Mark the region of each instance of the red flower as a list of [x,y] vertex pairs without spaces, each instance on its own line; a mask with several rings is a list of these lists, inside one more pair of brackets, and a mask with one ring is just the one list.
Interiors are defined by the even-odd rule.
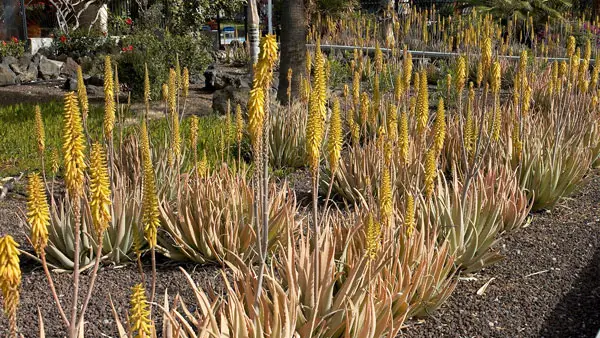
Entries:
[[124,46],[122,49],[122,52],[126,52],[127,50],[126,46],[125,48]]
[[102,32],[103,36],[107,37],[105,36],[107,36],[107,32],[105,31]]
[[64,44],[67,40],[66,36],[65,35],[61,35],[60,37],[60,41]]
[[133,51],[133,46],[131,45],[130,44],[127,48],[128,51]]
[[5,46],[7,45],[6,41],[2,41],[2,45]]
[[126,24],[128,25],[132,25],[133,22],[131,18],[127,18],[125,21]]
[[12,35],[11,40],[13,43],[18,43],[18,41],[19,41],[17,37],[13,36]]

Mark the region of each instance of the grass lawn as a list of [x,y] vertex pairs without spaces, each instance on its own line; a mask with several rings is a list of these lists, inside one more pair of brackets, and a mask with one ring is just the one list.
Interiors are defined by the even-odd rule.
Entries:
[[[37,146],[35,132],[34,113],[35,105],[25,103],[16,105],[0,107],[0,177],[19,174],[19,172],[40,170],[41,166],[37,151]],[[50,170],[52,153],[56,150],[62,160],[63,103],[58,101],[42,105],[41,107],[45,130],[46,143],[45,158],[46,170]],[[199,118],[198,149],[200,156],[205,149],[210,163],[220,155],[220,139],[224,125],[224,120],[215,115]],[[88,119],[88,129],[92,141],[102,139],[102,127],[104,111],[102,106],[90,106],[90,111]],[[166,119],[161,118],[150,121],[149,126],[151,140],[155,147],[167,144],[166,138],[169,133],[168,125]],[[182,141],[185,146],[189,148],[189,119],[185,118],[181,125]],[[123,135],[128,135],[137,129],[138,123],[130,123],[122,129]],[[117,126],[114,131],[115,143],[120,141],[121,129]],[[131,113],[126,112],[123,117],[132,117]]]

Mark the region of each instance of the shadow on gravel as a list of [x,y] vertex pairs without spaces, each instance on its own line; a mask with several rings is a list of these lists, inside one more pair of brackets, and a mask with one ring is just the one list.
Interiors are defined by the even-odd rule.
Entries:
[[600,329],[600,247],[596,251],[590,263],[580,273],[579,277],[573,284],[570,292],[563,297],[546,319],[544,325],[540,331],[540,337],[548,338],[577,337],[595,337]]

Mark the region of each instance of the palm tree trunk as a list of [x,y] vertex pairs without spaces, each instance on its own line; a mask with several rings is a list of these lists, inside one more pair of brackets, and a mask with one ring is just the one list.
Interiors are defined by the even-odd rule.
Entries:
[[279,102],[286,105],[288,102],[287,90],[288,86],[287,73],[290,68],[292,69],[291,97],[292,99],[298,96],[300,91],[300,83],[301,73],[306,78],[305,72],[307,25],[306,11],[303,0],[283,0],[282,4],[281,19],[282,28],[281,31],[281,56],[278,92],[277,97]]
[[247,34],[248,36],[249,47],[251,63],[251,66],[257,62],[259,53],[259,38],[260,34],[259,29],[259,19],[257,5],[256,0],[249,0],[247,8],[248,30]]

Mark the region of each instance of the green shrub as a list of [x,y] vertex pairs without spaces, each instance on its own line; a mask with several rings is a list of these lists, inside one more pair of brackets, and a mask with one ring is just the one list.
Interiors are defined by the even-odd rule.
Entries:
[[147,62],[150,81],[152,86],[152,98],[159,98],[162,84],[166,82],[169,68],[174,67],[178,54],[181,68],[187,67],[192,75],[203,71],[205,67],[209,62],[209,58],[206,38],[200,36],[186,35],[175,35],[165,30],[140,30],[134,34],[123,38],[120,42],[122,51],[118,59],[120,81],[130,86],[134,97],[140,97],[143,93],[145,65]]

